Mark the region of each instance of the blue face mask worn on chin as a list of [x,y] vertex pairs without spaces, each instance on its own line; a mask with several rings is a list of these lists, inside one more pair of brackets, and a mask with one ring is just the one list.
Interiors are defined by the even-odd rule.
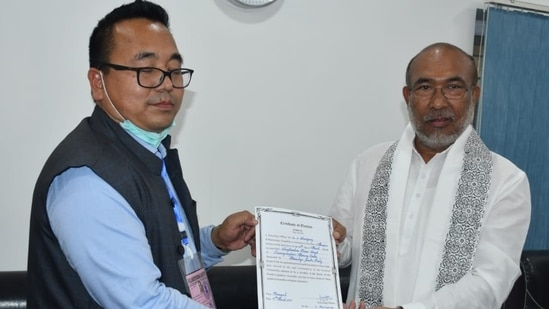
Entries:
[[169,127],[165,129],[160,133],[147,131],[140,128],[127,119],[122,122],[120,122],[120,126],[125,130],[130,133],[136,136],[148,144],[152,146],[156,149],[160,144],[163,139],[169,134],[170,130],[175,124],[174,121]]
[[147,131],[140,128],[124,117],[118,110],[113,103],[107,91],[102,72],[100,71],[99,73],[101,84],[104,89],[106,96],[110,104],[123,121],[119,123],[122,128],[127,132],[132,134],[136,136],[150,145],[157,149],[163,139],[168,135],[171,128],[176,124],[174,120],[170,126],[159,133]]

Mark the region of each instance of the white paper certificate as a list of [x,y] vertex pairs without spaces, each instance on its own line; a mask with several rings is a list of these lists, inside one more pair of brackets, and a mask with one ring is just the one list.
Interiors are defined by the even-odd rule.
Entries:
[[342,303],[335,245],[332,233],[332,221],[330,217],[278,208],[268,207],[255,207],[256,217],[259,223],[256,227],[256,245],[258,296],[259,309],[302,308],[328,308],[339,309],[343,308]]

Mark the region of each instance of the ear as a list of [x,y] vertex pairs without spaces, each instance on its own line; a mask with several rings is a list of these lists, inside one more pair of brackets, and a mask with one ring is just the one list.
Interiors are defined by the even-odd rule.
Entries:
[[476,85],[472,87],[472,96],[471,98],[474,104],[474,105],[478,105],[479,97],[480,99],[481,90],[479,86],[477,85]]
[[408,86],[404,86],[402,90],[402,94],[404,99],[407,105],[408,103],[409,105],[410,89]]
[[100,101],[102,100],[104,96],[103,85],[101,78],[101,73],[98,69],[94,68],[90,68],[87,75],[89,82],[93,99],[95,102]]

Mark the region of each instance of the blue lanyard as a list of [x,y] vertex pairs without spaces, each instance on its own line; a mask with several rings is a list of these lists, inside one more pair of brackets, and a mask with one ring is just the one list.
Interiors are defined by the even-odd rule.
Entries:
[[182,208],[178,201],[178,200],[170,185],[169,178],[167,174],[166,166],[164,160],[162,160],[163,165],[161,174],[163,178],[167,188],[173,207],[174,214],[180,233],[181,237],[181,241],[187,251],[189,244],[189,239],[190,233],[188,233],[186,227],[188,226],[185,221],[185,218],[182,212]]
[[199,269],[203,268],[201,258],[200,260],[200,255],[196,254],[196,248],[192,239],[192,232],[186,228],[191,225],[187,224],[186,218],[183,213],[183,209],[180,204],[171,182],[167,173],[165,162],[166,161],[162,160],[163,165],[161,174],[167,188],[173,207],[174,214],[179,230],[181,238],[181,243],[184,249],[183,257],[184,269],[184,273],[187,274],[192,273]]

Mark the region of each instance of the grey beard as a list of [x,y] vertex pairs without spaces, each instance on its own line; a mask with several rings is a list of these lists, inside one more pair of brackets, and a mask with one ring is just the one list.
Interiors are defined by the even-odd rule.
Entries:
[[444,134],[440,131],[436,131],[433,135],[427,135],[422,131],[420,129],[421,122],[416,118],[414,114],[411,110],[410,103],[407,106],[409,118],[412,126],[416,134],[418,141],[422,144],[431,149],[444,149],[448,147],[454,143],[464,131],[468,125],[472,123],[474,119],[474,114],[475,110],[473,102],[469,102],[469,106],[465,118],[457,124],[457,131],[452,134]]

